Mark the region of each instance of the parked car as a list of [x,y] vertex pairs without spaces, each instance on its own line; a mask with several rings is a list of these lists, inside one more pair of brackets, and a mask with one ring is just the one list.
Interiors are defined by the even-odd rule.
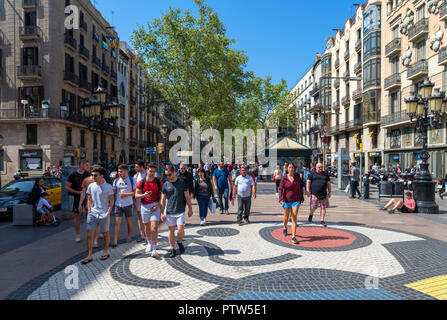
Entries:
[[[0,191],[0,217],[12,217],[14,206],[22,203],[26,203],[35,183],[35,178],[27,178],[17,181],[13,181],[4,186]],[[50,178],[44,177],[44,187],[49,196],[49,198],[54,207],[58,207],[61,205],[62,185],[60,180],[55,178]]]

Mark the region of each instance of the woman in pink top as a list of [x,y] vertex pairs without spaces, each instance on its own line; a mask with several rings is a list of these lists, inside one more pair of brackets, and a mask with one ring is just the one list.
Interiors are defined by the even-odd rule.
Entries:
[[407,191],[406,196],[407,200],[404,203],[395,199],[390,200],[390,201],[386,206],[379,210],[385,211],[387,210],[392,206],[394,206],[394,208],[388,211],[390,214],[394,214],[396,210],[398,210],[403,213],[414,213],[416,208],[416,203],[414,199],[412,197],[412,193]]

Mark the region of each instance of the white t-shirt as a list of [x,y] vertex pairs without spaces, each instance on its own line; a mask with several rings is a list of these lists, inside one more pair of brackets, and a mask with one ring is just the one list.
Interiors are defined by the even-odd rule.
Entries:
[[237,194],[243,198],[246,198],[251,196],[251,187],[255,184],[251,176],[247,174],[245,177],[241,175],[237,177],[235,181],[235,185],[237,186]]
[[129,177],[128,177],[124,181],[121,177],[116,180],[115,181],[113,185],[113,190],[116,191],[117,195],[116,199],[115,206],[120,207],[127,207],[133,205],[133,198],[132,196],[124,198],[120,198],[120,193],[132,193],[136,188],[136,182],[133,178]]
[[138,173],[134,175],[134,180],[136,181],[136,185],[137,184],[147,176],[147,172],[142,173],[144,174]]
[[50,201],[45,199],[46,198],[41,197],[38,203],[36,211],[37,210],[39,213],[40,211],[43,207],[46,207],[48,209],[52,207],[52,205]]

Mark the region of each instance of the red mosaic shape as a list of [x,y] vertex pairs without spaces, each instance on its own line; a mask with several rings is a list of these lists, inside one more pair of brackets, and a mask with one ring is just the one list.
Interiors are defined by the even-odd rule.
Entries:
[[[311,227],[299,227],[297,230],[296,237],[299,242],[300,243],[295,246],[309,248],[334,248],[347,246],[352,244],[356,240],[356,236],[347,232],[327,228]],[[280,228],[273,231],[271,234],[274,238],[287,244],[294,245],[291,241],[291,228],[288,229],[288,236],[284,238],[283,232],[283,228]]]

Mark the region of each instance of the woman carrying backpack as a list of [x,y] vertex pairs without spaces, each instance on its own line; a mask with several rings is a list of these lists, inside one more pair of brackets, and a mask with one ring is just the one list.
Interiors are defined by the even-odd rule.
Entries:
[[214,189],[210,179],[206,177],[206,173],[204,169],[199,169],[198,173],[199,177],[197,181],[194,182],[194,193],[193,198],[197,200],[199,207],[201,226],[205,226],[208,212],[209,204],[211,198],[214,202]]

